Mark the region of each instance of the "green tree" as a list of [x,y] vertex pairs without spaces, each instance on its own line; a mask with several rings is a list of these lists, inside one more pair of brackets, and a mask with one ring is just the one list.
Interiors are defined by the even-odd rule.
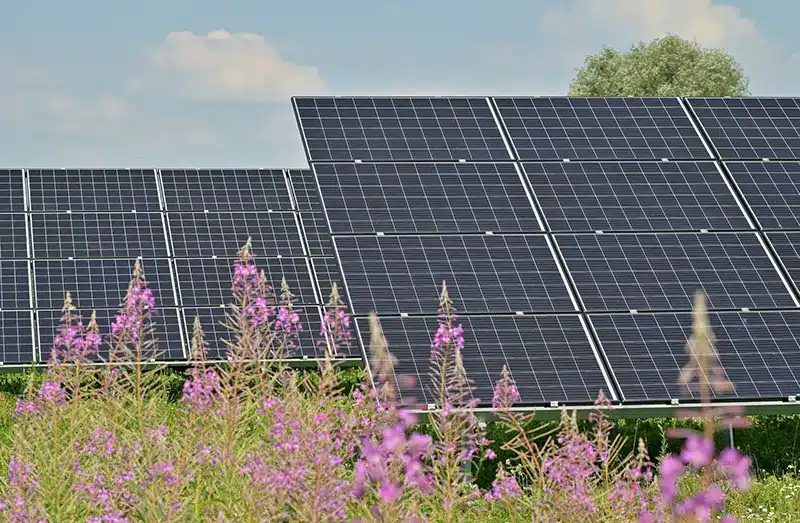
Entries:
[[713,97],[730,96],[734,97],[748,95],[748,80],[737,61],[723,50],[702,48],[695,42],[686,40],[676,35],[668,35],[649,42],[640,42],[624,53],[606,46],[599,54],[587,56],[583,67],[579,69],[569,89],[569,96]]

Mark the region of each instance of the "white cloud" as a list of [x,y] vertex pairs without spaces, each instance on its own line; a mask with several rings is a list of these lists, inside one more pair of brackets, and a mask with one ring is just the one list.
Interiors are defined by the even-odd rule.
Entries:
[[275,46],[266,41],[263,36],[249,33],[232,33],[219,29],[202,36],[187,32],[171,32],[152,56],[152,62],[155,68],[175,79],[175,85],[185,97],[218,100],[236,100],[252,102],[286,101],[291,95],[322,94],[327,90],[325,83],[316,68],[293,63],[283,58]]
[[[627,36],[646,40],[672,33],[688,39],[695,39],[705,47],[739,47],[743,44],[765,43],[765,39],[760,36],[753,22],[742,16],[738,8],[713,2],[709,0],[580,0],[565,7],[560,7],[549,12],[542,21],[543,25],[555,31],[566,33],[573,37],[585,37],[596,39],[597,33],[617,32]],[[587,33],[586,28],[596,31]]]
[[42,96],[33,102],[36,107],[31,109],[48,118],[62,134],[79,136],[92,135],[119,135],[134,118],[136,113],[133,106],[128,102],[110,94],[101,94],[94,98],[82,99],[59,93],[53,93],[46,96]]

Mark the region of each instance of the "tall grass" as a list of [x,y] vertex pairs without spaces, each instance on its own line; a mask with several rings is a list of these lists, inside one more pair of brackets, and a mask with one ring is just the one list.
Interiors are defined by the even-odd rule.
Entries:
[[[600,391],[587,431],[580,431],[574,413],[563,412],[559,423],[541,426],[512,408],[519,398],[511,369],[503,369],[490,399],[511,436],[502,448],[514,457],[501,465],[492,486],[482,491],[473,480],[473,472],[497,457],[472,410],[480,401],[462,363],[464,336],[454,306],[443,283],[437,332],[432,333],[430,376],[425,384],[436,403],[428,412],[431,434],[418,433],[407,391],[411,378],[396,375],[395,362],[375,316],[370,316],[372,376],[351,393],[343,387],[336,357],[350,350],[350,318],[334,284],[320,334],[319,380],[282,365],[281,358],[293,353],[301,325],[285,281],[277,292],[256,266],[249,240],[234,263],[233,297],[225,320],[230,332],[226,362],[212,366],[206,360],[207,343],[199,319],[194,320],[190,371],[177,409],[170,406],[158,369],[143,364],[159,354],[154,332],[159,313],[139,263],[134,266],[131,283],[116,318],[104,335],[93,314],[86,323],[68,294],[45,378],[16,403],[10,437],[0,452],[5,471],[0,496],[0,518],[13,522],[252,521],[364,522],[461,521],[706,521],[720,518],[733,521],[725,510],[730,505],[746,516],[742,500],[750,487],[748,458],[729,448],[716,453],[713,432],[723,424],[741,423],[739,413],[706,410],[695,414],[705,419],[704,431],[672,434],[686,439],[681,453],[663,457],[656,468],[641,440],[635,453],[625,453],[625,440],[612,436],[611,405]],[[706,400],[712,387],[730,387],[716,359],[702,295],[698,295],[693,334],[689,341],[685,385],[698,384]],[[108,366],[86,365],[108,346]]]

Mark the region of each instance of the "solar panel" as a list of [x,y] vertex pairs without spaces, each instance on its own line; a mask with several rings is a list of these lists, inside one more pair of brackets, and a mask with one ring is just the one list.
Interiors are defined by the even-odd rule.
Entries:
[[92,258],[134,258],[138,257],[153,258],[168,256],[164,224],[160,213],[62,213],[58,214],[31,214],[33,256],[37,259]]
[[[531,315],[527,316],[464,316],[457,320],[463,325],[465,343],[462,352],[464,367],[476,386],[475,395],[482,405],[491,405],[494,384],[501,378],[503,366],[508,365],[520,395],[520,404],[587,403],[594,401],[602,389],[607,397],[614,398],[614,393],[606,379],[578,315]],[[431,341],[438,324],[435,317],[380,317],[381,326],[389,348],[397,359],[395,374],[415,377],[415,387],[408,390],[401,389],[399,381],[396,385],[407,401],[411,397],[426,404],[442,404],[429,375]],[[362,339],[369,340],[369,324],[365,318],[357,318],[357,323]]]
[[373,311],[380,315],[403,313],[436,314],[441,284],[445,281],[456,308],[463,313],[538,312],[576,311],[544,235],[464,235],[459,236],[367,236],[335,237],[334,242],[341,261],[348,293],[354,314],[365,314]]
[[[235,337],[225,325],[227,323],[226,314],[229,310],[223,307],[193,307],[184,309],[184,314],[188,346],[191,347],[194,324],[194,318],[199,316],[204,335],[204,339],[206,343],[206,358],[212,360],[223,360],[227,358],[229,346],[223,341],[235,342]],[[318,358],[323,357],[323,348],[317,344],[321,323],[320,311],[318,307],[295,308],[299,316],[303,329],[292,341],[293,346],[284,348],[284,355],[291,358]],[[276,352],[280,347],[280,340],[271,347]]]
[[22,311],[6,311],[0,311],[0,362],[6,365],[11,364],[27,364],[36,360],[35,353],[33,331],[33,314],[32,310]]
[[345,304],[349,304],[344,287],[340,269],[336,258],[311,258],[310,263],[318,285],[318,293],[322,304],[328,304],[332,290],[332,284],[336,283],[340,297]]
[[306,238],[309,251],[308,255],[314,257],[330,257],[334,256],[333,246],[331,242],[331,235],[323,213],[315,212],[313,213],[299,213],[300,225]]
[[765,235],[772,246],[780,262],[786,270],[791,278],[795,283],[795,285],[800,286],[800,232],[791,232],[775,231],[765,233]]
[[725,162],[726,166],[744,197],[747,204],[753,212],[762,229],[800,229],[800,162]]
[[[37,260],[33,262],[33,268],[37,309],[58,309],[62,307],[67,292],[71,293],[73,304],[82,310],[103,309],[116,309],[124,300],[132,274],[135,260],[129,259],[89,259],[87,260]],[[144,276],[153,292],[157,308],[176,306],[169,261],[165,259],[146,259],[141,261]]]
[[26,211],[23,173],[21,169],[0,169],[0,208],[5,212],[11,212],[13,213]]
[[[233,260],[200,258],[198,259],[176,259],[177,282],[181,298],[181,305],[187,307],[195,307],[227,305],[233,300],[232,289]],[[292,302],[296,305],[313,305],[319,303],[314,291],[308,260],[304,258],[257,258],[256,263],[259,270],[264,269],[277,299],[280,294],[281,280],[285,277],[290,290],[295,296]]]
[[209,257],[213,256],[234,258],[250,236],[255,256],[303,256],[303,249],[299,226],[294,213],[221,212],[217,213],[171,213],[167,215],[175,257]]
[[750,224],[715,164],[711,162],[560,162],[556,163],[524,163],[523,167],[527,175],[550,230],[577,232],[603,231],[700,230],[751,229]]
[[[179,311],[174,308],[159,309],[153,310],[152,322],[154,329],[154,337],[157,342],[156,350],[149,350],[143,353],[142,361],[148,361],[154,359],[158,361],[173,361],[185,359],[179,316]],[[51,358],[55,335],[57,331],[62,313],[62,310],[37,310],[39,348],[41,356],[41,361],[46,362]],[[104,342],[100,348],[96,357],[90,358],[94,361],[108,361],[110,357],[110,343],[106,340],[117,312],[115,309],[101,309],[95,311],[98,325],[101,334],[104,338]],[[91,316],[91,310],[83,309],[81,313],[84,326],[88,326]]]
[[688,98],[688,104],[693,110],[721,159],[800,159],[800,100],[793,98]]
[[[691,334],[692,315],[688,313],[661,313],[653,314],[590,315],[590,320],[626,401],[666,401],[679,398],[700,399],[696,389],[679,385],[680,370],[687,364],[686,341]],[[728,378],[735,387],[734,392],[713,392],[713,398],[778,399],[800,394],[800,311],[733,312],[711,313],[709,319],[716,338],[715,347]]]
[[317,184],[312,171],[305,169],[288,169],[289,178],[298,211],[322,211],[322,206],[319,195]]
[[0,310],[27,309],[31,308],[30,295],[30,276],[28,262],[24,260],[0,260]]
[[333,234],[406,233],[459,233],[492,231],[497,232],[537,232],[542,230],[520,175],[513,163],[445,163],[357,164],[313,164]]
[[569,98],[563,97],[545,98],[501,97],[494,100],[519,160],[620,160],[707,159],[711,157],[678,98]]
[[756,233],[642,233],[638,234],[594,234],[556,235],[556,241],[587,311],[627,311],[692,310],[694,293],[702,289],[709,298],[709,309],[778,308],[792,308],[797,306]]
[[323,97],[311,98],[295,97],[293,100],[310,162],[327,161],[403,161],[472,160],[508,160],[512,159],[487,99],[483,98],[429,98],[385,97],[373,98]]
[[0,214],[0,259],[23,259],[28,258],[26,228],[25,214]]
[[293,209],[286,180],[282,169],[169,169],[160,171],[167,211],[196,212],[212,212],[236,210],[253,211],[288,211]]
[[107,211],[126,212],[134,210],[145,212],[156,212],[161,211],[156,178],[154,170],[132,169],[30,169],[29,174],[31,208],[32,212],[102,212]]

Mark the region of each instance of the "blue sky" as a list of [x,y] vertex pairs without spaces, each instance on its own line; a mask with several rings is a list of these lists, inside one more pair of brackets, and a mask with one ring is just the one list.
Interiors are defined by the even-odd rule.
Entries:
[[297,167],[306,165],[289,98],[293,94],[564,94],[582,58],[606,45],[620,48],[671,32],[700,41],[703,45],[725,48],[739,60],[751,78],[751,91],[757,95],[800,95],[800,36],[796,29],[800,6],[795,0],[746,1],[670,0],[495,0],[376,1],[358,0],[287,2],[245,0],[75,1],[29,0],[4,11],[0,21],[0,63],[5,71],[0,82],[0,166],[168,167],[225,166]]

